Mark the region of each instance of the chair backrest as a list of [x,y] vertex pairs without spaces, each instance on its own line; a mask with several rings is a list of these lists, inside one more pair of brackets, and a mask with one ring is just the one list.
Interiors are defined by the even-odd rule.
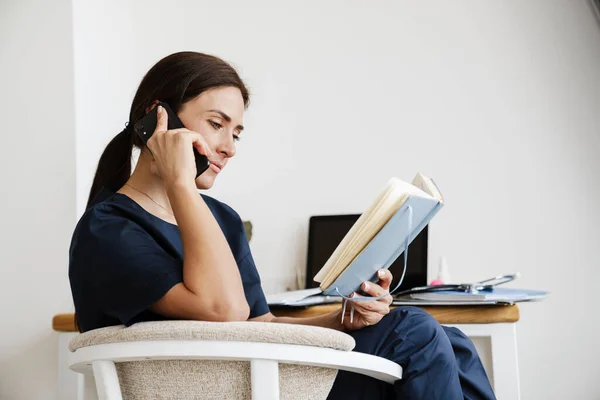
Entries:
[[[139,323],[129,327],[117,326],[99,329],[81,334],[72,340],[69,347],[72,352],[88,346],[111,343],[164,340],[230,341],[241,342],[287,344],[323,347],[346,351],[351,351],[355,344],[352,337],[344,333],[320,327],[287,324],[250,322],[235,322],[227,323],[192,321],[161,321]],[[249,361],[193,360],[151,360],[116,363],[123,399],[159,399],[166,398],[189,399],[251,399],[251,378]],[[279,364],[280,399],[326,399],[337,373],[337,369],[291,364]]]
[[[214,361],[182,360],[160,361],[152,360],[120,363],[116,364],[123,399],[139,400],[154,399],[212,399],[251,400],[250,362],[234,361]],[[336,369],[290,364],[279,364],[279,381],[280,399],[285,400],[301,399],[312,400],[325,400],[331,389],[337,373]]]

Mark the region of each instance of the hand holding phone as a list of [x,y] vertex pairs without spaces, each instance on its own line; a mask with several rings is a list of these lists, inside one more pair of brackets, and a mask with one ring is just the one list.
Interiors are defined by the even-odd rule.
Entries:
[[[156,130],[158,119],[158,106],[162,106],[167,114],[167,130],[177,130],[185,127],[177,115],[166,102],[158,102],[160,103],[141,119],[135,123],[134,128],[135,133],[140,137],[146,146],[148,141],[152,136]],[[199,153],[196,147],[192,146],[193,150],[196,168],[196,178],[208,169],[210,165],[210,161],[206,156]]]

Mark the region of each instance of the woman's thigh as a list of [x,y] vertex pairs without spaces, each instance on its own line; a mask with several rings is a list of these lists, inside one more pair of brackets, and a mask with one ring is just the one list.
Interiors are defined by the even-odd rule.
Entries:
[[403,379],[396,384],[396,388],[379,380],[355,373],[340,371],[328,399],[378,399],[395,398],[398,394],[407,393],[418,394],[422,397],[439,398],[435,393],[443,387],[448,399],[462,398],[452,346],[442,327],[424,310],[414,307],[398,307],[393,310],[377,324],[349,333],[357,341],[354,351],[366,353],[386,358],[398,363],[403,367]]

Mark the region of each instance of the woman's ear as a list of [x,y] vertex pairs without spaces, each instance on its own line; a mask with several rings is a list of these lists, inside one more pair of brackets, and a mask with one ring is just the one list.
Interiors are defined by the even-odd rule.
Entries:
[[147,107],[145,111],[146,113],[147,114],[157,106],[159,102],[159,100],[154,100],[151,104],[151,105]]

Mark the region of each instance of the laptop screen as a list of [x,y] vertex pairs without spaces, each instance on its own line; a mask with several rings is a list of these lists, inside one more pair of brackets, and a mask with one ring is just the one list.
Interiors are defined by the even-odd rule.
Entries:
[[[360,216],[359,214],[314,216],[309,219],[308,251],[307,262],[306,288],[318,287],[320,285],[312,280],[326,262],[345,235]],[[408,261],[408,266],[404,280],[398,291],[427,284],[427,265],[428,227],[425,227],[409,246]],[[394,278],[390,290],[396,286],[401,276],[404,264],[403,254],[401,254],[389,268]]]

